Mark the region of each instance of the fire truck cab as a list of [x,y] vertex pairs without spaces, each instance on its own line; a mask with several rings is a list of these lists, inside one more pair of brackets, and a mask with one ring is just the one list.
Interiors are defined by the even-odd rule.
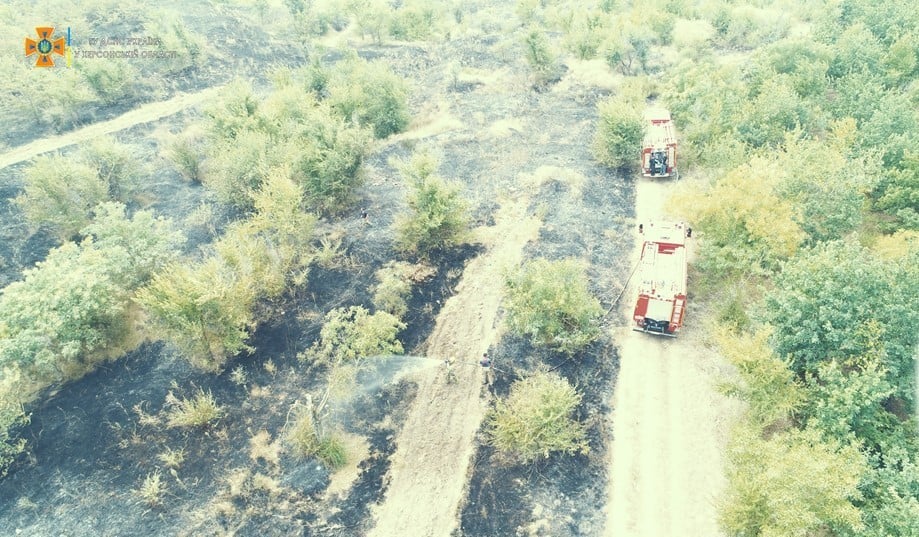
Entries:
[[662,108],[650,108],[643,113],[646,124],[646,131],[643,140],[641,156],[642,176],[651,178],[678,177],[677,162],[677,142],[675,132],[669,111]]

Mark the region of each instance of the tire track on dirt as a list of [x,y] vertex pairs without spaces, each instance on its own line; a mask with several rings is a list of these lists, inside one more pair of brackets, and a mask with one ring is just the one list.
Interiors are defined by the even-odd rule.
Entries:
[[41,154],[57,150],[144,123],[151,122],[176,113],[198,104],[215,95],[222,87],[212,87],[197,92],[180,94],[168,100],[145,104],[110,120],[94,123],[88,126],[56,136],[46,137],[14,148],[0,155],[0,169],[28,160]]
[[438,359],[455,358],[457,383],[446,383],[444,368],[423,373],[418,378],[418,392],[402,430],[397,438],[384,499],[374,510],[375,527],[367,534],[374,537],[410,536],[415,537],[446,537],[458,526],[458,509],[465,489],[469,466],[474,450],[474,438],[487,407],[481,396],[484,374],[477,364],[477,360],[496,338],[495,320],[502,295],[503,269],[517,265],[522,261],[524,245],[537,238],[540,221],[526,215],[528,200],[520,197],[503,205],[496,216],[495,226],[477,229],[479,240],[488,247],[488,251],[469,262],[454,295],[443,306],[427,344],[427,356]]
[[[613,400],[613,440],[611,450],[609,497],[605,535],[618,537],[721,536],[717,521],[716,500],[724,486],[724,451],[731,419],[737,412],[737,405],[717,392],[713,384],[726,368],[717,355],[707,350],[698,342],[691,325],[676,339],[662,339],[630,330],[634,291],[630,289],[623,296],[619,314],[626,318],[627,328],[615,330],[614,336],[619,346],[621,365]],[[668,183],[639,180],[637,189],[636,212],[638,222],[647,222],[666,217],[662,209]],[[633,254],[633,262],[640,258],[640,239]]]

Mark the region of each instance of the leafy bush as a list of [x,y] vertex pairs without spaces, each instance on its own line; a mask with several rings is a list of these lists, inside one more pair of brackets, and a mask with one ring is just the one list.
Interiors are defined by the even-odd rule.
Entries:
[[28,422],[29,418],[25,413],[19,399],[22,395],[21,374],[17,366],[4,365],[0,371],[0,480],[5,476],[10,465],[25,448],[26,440],[16,437],[17,429]]
[[134,96],[134,80],[137,75],[134,69],[127,61],[120,59],[107,59],[103,61],[92,61],[76,62],[77,67],[101,102],[109,105],[125,99],[129,99]]
[[721,507],[721,524],[729,535],[805,535],[827,527],[854,530],[862,529],[859,511],[851,502],[859,497],[858,485],[865,468],[864,459],[854,445],[841,446],[823,440],[817,430],[793,430],[765,439],[758,428],[737,428],[729,446],[728,457],[728,489]]
[[625,99],[613,97],[599,104],[599,121],[592,148],[594,157],[600,162],[615,169],[622,169],[635,166],[639,159],[642,140],[645,127],[639,106]]
[[350,126],[325,104],[317,102],[314,97],[294,85],[284,84],[260,104],[245,84],[238,84],[229,90],[223,101],[208,111],[211,144],[202,181],[215,191],[221,200],[249,210],[253,202],[252,197],[271,174],[288,173],[303,189],[303,196],[312,208],[322,211],[337,211],[350,202],[353,189],[362,183],[360,169],[368,141],[368,134],[362,129]]
[[300,407],[294,414],[292,423],[288,427],[286,439],[293,452],[297,456],[305,458],[314,456],[332,469],[342,468],[347,461],[347,452],[344,445],[339,437],[333,433],[326,432],[319,427],[313,414],[309,407]]
[[581,396],[566,380],[554,373],[538,372],[511,385],[510,394],[506,400],[498,400],[487,418],[488,432],[492,444],[503,451],[515,454],[525,463],[530,463],[559,451],[569,454],[588,451],[584,426],[570,417],[580,402]]
[[818,375],[820,363],[833,359],[843,359],[871,355],[874,348],[880,345],[883,366],[889,371],[888,381],[897,388],[896,394],[910,402],[915,396],[915,375],[913,369],[915,347],[919,341],[919,334],[911,328],[919,321],[919,278],[913,265],[915,255],[895,263],[884,263],[856,244],[833,242],[808,249],[786,264],[782,273],[775,278],[775,289],[766,299],[765,319],[777,328],[772,337],[777,354],[789,357],[794,371],[802,375],[806,372]]
[[200,140],[190,135],[180,135],[171,140],[168,144],[165,151],[165,155],[176,167],[179,172],[188,180],[194,182],[200,182],[202,178],[203,147]]
[[414,155],[410,161],[399,164],[400,172],[404,180],[411,189],[407,201],[409,212],[396,221],[397,246],[404,251],[427,256],[436,250],[450,247],[464,241],[469,225],[469,219],[466,205],[461,195],[459,186],[454,183],[449,183],[434,174],[439,162],[429,154],[422,152]]
[[154,219],[149,213],[139,212],[132,221],[124,218],[124,207],[117,204],[104,204],[99,207],[98,220],[84,230],[88,236],[81,244],[67,243],[49,252],[46,260],[25,271],[23,280],[11,284],[0,292],[0,368],[16,364],[26,376],[41,382],[67,378],[84,370],[100,357],[104,350],[118,345],[126,335],[125,312],[134,288],[147,280],[152,272],[174,258],[182,236],[171,230],[168,222]]
[[403,353],[403,348],[397,337],[398,332],[405,328],[405,324],[392,314],[380,310],[372,315],[362,306],[353,306],[347,309],[341,308],[330,311],[326,316],[319,338],[306,353],[300,355],[300,359],[312,359],[338,364],[358,361],[377,356]]
[[527,263],[516,273],[507,276],[506,281],[508,320],[510,326],[516,333],[529,336],[538,344],[549,346],[567,353],[572,353],[584,347],[601,335],[597,322],[603,311],[598,301],[590,294],[584,269],[573,259],[554,261],[537,259]]
[[92,209],[99,203],[108,199],[108,186],[99,176],[93,167],[75,158],[56,155],[45,157],[38,157],[32,165],[26,169],[24,177],[24,193],[17,197],[16,201],[29,221],[36,225],[44,224],[50,226],[63,239],[71,238],[89,222]]
[[410,265],[399,262],[389,262],[376,272],[378,283],[374,291],[373,304],[379,310],[387,312],[399,318],[407,312],[408,308],[406,300],[411,292],[411,283],[407,277],[406,270]]
[[557,55],[551,48],[548,40],[543,32],[535,27],[529,30],[524,39],[524,53],[527,61],[534,73],[536,85],[543,85],[558,78],[560,71],[560,66]]
[[199,389],[196,395],[185,399],[176,397],[171,391],[167,395],[166,402],[168,422],[168,427],[180,427],[203,428],[208,426],[222,416],[223,410],[217,403],[211,392]]
[[433,9],[426,4],[421,2],[417,2],[412,5],[407,5],[393,11],[389,23],[388,31],[390,36],[402,40],[419,40],[424,39],[431,35],[435,21],[435,13]]
[[351,58],[335,65],[329,78],[327,103],[344,119],[356,121],[360,125],[372,129],[375,137],[380,139],[402,131],[407,127],[410,119],[407,106],[407,87],[403,79],[396,75],[389,66],[381,62],[370,63],[358,58]]
[[72,155],[39,156],[24,174],[24,193],[15,199],[24,212],[27,219],[35,225],[45,224],[55,230],[62,239],[71,238],[90,221],[92,212],[96,205],[111,198],[125,200],[135,188],[142,173],[135,147],[119,143],[110,138],[104,137],[96,140]]
[[195,366],[205,370],[218,371],[227,358],[249,348],[245,343],[248,336],[247,328],[254,324],[252,309],[256,296],[255,283],[250,279],[241,277],[236,270],[218,257],[211,257],[196,265],[175,264],[156,275],[151,283],[137,293],[136,299],[146,310],[156,331],[177,346]]

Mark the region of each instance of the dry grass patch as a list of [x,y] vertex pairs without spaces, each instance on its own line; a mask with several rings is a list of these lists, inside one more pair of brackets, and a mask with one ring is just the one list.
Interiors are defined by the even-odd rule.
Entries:
[[165,405],[167,417],[167,423],[169,427],[191,427],[204,428],[216,421],[222,416],[223,410],[216,402],[211,392],[199,389],[196,395],[187,399],[181,399],[175,396],[172,391],[168,392]]
[[159,470],[148,474],[139,487],[133,491],[140,501],[150,507],[157,507],[161,506],[166,492],[166,487],[162,480],[162,476]]
[[272,442],[270,434],[265,430],[261,430],[257,434],[250,438],[249,444],[250,448],[250,458],[254,461],[262,460],[274,466],[279,465],[281,447],[278,442]]

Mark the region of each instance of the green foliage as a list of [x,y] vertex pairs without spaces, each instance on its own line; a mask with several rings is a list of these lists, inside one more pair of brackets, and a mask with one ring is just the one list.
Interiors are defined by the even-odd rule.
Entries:
[[404,130],[408,125],[410,119],[407,106],[407,95],[408,89],[403,79],[396,75],[384,62],[367,62],[358,58],[351,58],[336,65],[329,78],[327,102],[343,119],[355,121],[358,125],[372,129],[375,137],[381,139]]
[[804,415],[811,419],[818,427],[832,438],[843,439],[852,434],[872,447],[878,447],[884,440],[887,426],[896,420],[881,406],[894,391],[887,378],[888,373],[880,363],[879,356],[847,360],[842,363],[832,360],[821,363],[814,374],[808,378],[808,404],[804,409]]
[[108,195],[115,200],[126,201],[131,194],[137,189],[141,178],[146,171],[140,162],[139,149],[135,146],[118,142],[110,137],[101,137],[94,140],[80,150],[78,158],[96,170],[98,177],[108,186]]
[[99,205],[96,222],[84,229],[87,238],[79,244],[67,243],[49,252],[46,260],[25,271],[23,280],[11,284],[0,292],[0,368],[15,365],[27,376],[40,382],[67,378],[83,370],[101,357],[104,350],[118,345],[126,335],[125,314],[133,289],[150,277],[151,273],[175,257],[183,236],[171,230],[170,223],[139,211],[132,220],[125,219],[123,206],[112,203]]
[[765,81],[758,95],[751,99],[743,109],[741,118],[736,130],[740,140],[753,147],[768,146],[772,147],[780,145],[784,141],[786,134],[800,128],[807,130],[818,128],[812,125],[813,116],[810,105],[798,96],[787,76],[777,75]]
[[66,156],[58,155],[37,157],[34,162],[24,173],[24,191],[16,200],[24,212],[27,219],[35,225],[45,224],[54,229],[62,239],[71,238],[90,221],[92,212],[96,205],[111,198],[124,200],[135,187],[142,172],[135,154],[136,148],[119,143],[110,138],[99,138],[74,154]]
[[523,44],[525,57],[535,76],[536,85],[543,85],[554,80],[558,77],[560,65],[558,61],[558,56],[552,49],[546,36],[540,29],[534,27],[529,30],[525,36]]
[[167,413],[167,423],[169,427],[205,428],[222,416],[223,410],[217,403],[211,392],[200,389],[192,398],[178,398],[171,391],[167,395],[166,401]]
[[28,423],[29,417],[25,414],[19,399],[22,395],[21,374],[17,366],[3,366],[0,370],[0,480],[5,476],[11,463],[24,451],[26,443],[24,439],[15,437],[18,428]]
[[242,277],[236,269],[218,257],[213,257],[197,264],[174,264],[155,276],[151,283],[137,293],[136,299],[145,309],[158,333],[176,345],[195,366],[205,370],[218,371],[228,357],[248,348],[245,343],[248,337],[247,328],[253,325],[252,307],[256,298],[255,283],[250,278]]
[[194,182],[200,182],[203,176],[202,171],[203,149],[200,141],[189,135],[181,135],[173,139],[166,147],[165,155],[176,167],[179,172],[188,180]]
[[865,468],[865,461],[853,445],[841,446],[823,441],[819,432],[814,430],[792,430],[764,439],[759,428],[740,427],[736,429],[728,450],[728,489],[721,508],[721,525],[729,536],[804,537],[827,527],[857,532],[863,528],[858,509],[851,502],[860,498],[857,486]]
[[366,309],[360,306],[353,306],[347,309],[341,308],[330,311],[326,316],[319,338],[307,352],[301,355],[301,359],[312,359],[338,364],[361,361],[376,356],[395,354],[402,354],[403,348],[397,337],[399,331],[405,328],[405,324],[393,315],[384,311],[378,311],[371,315]]
[[326,430],[318,424],[316,418],[309,407],[299,407],[293,415],[293,419],[287,428],[286,440],[294,455],[304,458],[315,456],[332,470],[343,467],[347,460],[347,451],[339,436]]
[[156,61],[161,73],[167,75],[174,75],[193,70],[203,65],[207,58],[207,41],[203,35],[192,31],[185,25],[180,16],[164,13],[146,23],[147,34],[159,40],[155,48],[147,53],[158,52],[162,55],[151,60]]
[[260,104],[245,84],[237,84],[229,89],[222,101],[208,111],[210,136],[213,141],[209,149],[203,182],[215,191],[221,200],[246,209],[252,208],[253,196],[272,173],[288,173],[302,187],[304,199],[312,208],[322,211],[337,211],[350,202],[353,189],[362,183],[360,168],[368,141],[367,133],[362,129],[349,126],[333,112],[328,105],[317,102],[314,97],[292,84],[283,84]]
[[843,359],[869,355],[875,351],[883,358],[881,365],[889,371],[889,380],[897,389],[897,395],[911,401],[914,393],[913,353],[919,337],[910,327],[919,321],[919,279],[910,263],[904,261],[901,266],[880,261],[856,244],[833,242],[806,250],[785,265],[783,272],[775,280],[775,289],[766,299],[766,320],[776,328],[773,338],[775,349],[780,355],[789,357],[795,372],[818,374],[820,364],[829,359]]
[[404,40],[420,40],[429,37],[432,33],[436,18],[435,11],[425,2],[416,2],[402,7],[393,11],[389,23],[388,32],[394,38]]
[[899,168],[890,170],[881,182],[878,189],[876,207],[892,216],[894,221],[888,225],[888,231],[899,229],[919,230],[919,151],[907,151]]
[[101,102],[108,105],[133,97],[135,92],[134,80],[137,75],[134,68],[126,61],[122,59],[108,59],[103,60],[77,62],[76,66]]
[[860,505],[865,528],[859,532],[840,532],[844,537],[866,537],[909,536],[919,535],[919,467],[917,463],[915,438],[919,438],[914,430],[906,432],[914,439],[912,445],[898,445],[889,447],[883,455],[874,455],[872,463],[874,468],[864,477],[862,487],[865,491],[865,499]]
[[27,219],[35,225],[44,224],[50,226],[63,240],[72,237],[89,222],[92,209],[99,203],[108,199],[108,186],[90,165],[74,158],[56,155],[37,157],[35,161],[25,172],[24,177],[25,185],[23,194],[16,198]]
[[737,378],[725,382],[722,386],[723,391],[728,395],[742,399],[748,406],[747,421],[760,428],[771,427],[786,421],[801,407],[805,395],[801,387],[794,379],[788,364],[775,355],[768,346],[767,339],[770,334],[766,331],[760,331],[753,335],[740,335],[722,334],[718,336],[719,349],[737,370]]
[[597,323],[602,313],[601,305],[590,293],[583,267],[574,260],[549,261],[544,259],[537,259],[527,263],[518,271],[507,276],[506,281],[508,320],[510,326],[516,333],[529,336],[535,343],[551,347],[566,353],[574,353],[599,337],[600,333]]
[[469,218],[466,204],[462,197],[459,185],[446,181],[435,174],[438,164],[436,158],[425,152],[413,154],[412,160],[398,164],[403,179],[411,189],[407,201],[409,212],[398,219],[396,225],[398,247],[407,252],[417,253],[425,257],[436,251],[454,246],[465,240],[469,225]]
[[122,337],[124,331],[123,316],[126,305],[125,296],[126,290],[119,285],[108,271],[108,260],[105,252],[92,246],[90,240],[80,245],[68,243],[51,251],[45,261],[38,263],[35,268],[24,271],[24,279],[4,288],[0,297],[0,334],[5,335],[0,341],[0,365],[17,364],[30,376],[40,379],[64,378],[70,369],[81,364],[82,360]]
[[[126,215],[124,204],[107,202],[96,206],[93,222],[82,230],[83,235],[91,238],[93,247],[105,253],[106,259],[106,270],[118,284],[129,290],[137,288],[146,282],[157,272],[176,259],[179,250],[185,241],[184,235],[175,229],[171,221],[162,217],[155,217],[151,211],[138,211],[129,219]],[[84,250],[89,243],[83,243]]]
[[630,100],[622,97],[612,97],[599,104],[599,121],[592,147],[593,156],[600,162],[614,169],[622,169],[635,166],[639,159],[641,145],[645,127],[639,106]]
[[582,397],[565,379],[554,373],[538,372],[512,384],[508,398],[497,400],[494,409],[487,415],[487,430],[492,444],[502,451],[515,454],[523,463],[531,463],[541,458],[548,458],[552,452],[583,453],[588,450],[585,427],[571,417]]
[[389,262],[376,272],[378,283],[374,291],[373,304],[379,310],[387,312],[400,318],[408,311],[407,299],[411,292],[411,283],[407,276],[407,270],[410,265],[400,262]]

